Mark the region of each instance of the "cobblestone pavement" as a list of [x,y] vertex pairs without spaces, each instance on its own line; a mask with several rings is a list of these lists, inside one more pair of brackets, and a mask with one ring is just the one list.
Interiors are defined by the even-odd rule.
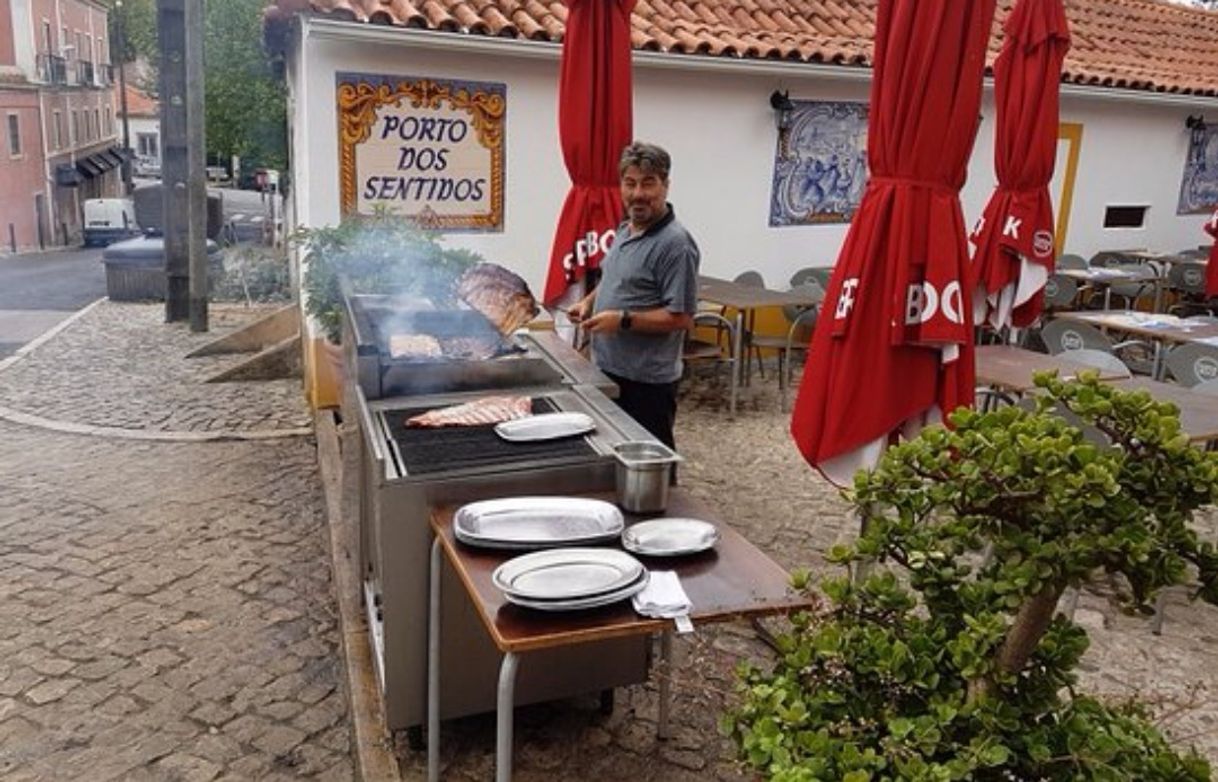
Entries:
[[7,780],[154,780],[351,779],[350,741],[324,532],[315,451],[307,437],[256,442],[154,443],[59,434],[0,422],[0,778]]
[[[524,782],[563,780],[639,780],[661,782],[753,779],[734,762],[732,747],[718,732],[718,717],[733,700],[733,667],[744,658],[761,663],[773,658],[746,622],[699,627],[695,635],[677,638],[678,669],[675,673],[674,739],[656,740],[657,675],[645,685],[621,689],[613,715],[600,717],[592,700],[518,709],[515,779]],[[853,537],[858,526],[837,491],[805,465],[787,434],[788,415],[780,411],[773,378],[769,377],[746,392],[736,420],[727,419],[724,390],[704,380],[685,384],[678,418],[677,447],[688,460],[682,467],[681,487],[715,508],[721,517],[786,568],[808,567],[816,577],[831,573],[820,554],[836,542]],[[1218,761],[1218,705],[1207,695],[1218,683],[1211,650],[1218,639],[1218,607],[1187,603],[1177,591],[1171,595],[1163,636],[1151,635],[1147,621],[1123,615],[1104,588],[1083,593],[1076,618],[1090,633],[1092,645],[1083,663],[1082,687],[1113,696],[1141,695],[1159,703],[1167,727],[1183,746],[1194,745],[1213,761]],[[471,781],[490,779],[494,748],[494,717],[486,716],[446,723],[443,748],[444,779]],[[408,778],[423,773],[426,758],[398,743],[397,752]],[[1218,539],[1218,513],[1202,519],[1212,539]]]
[[298,380],[205,384],[201,380],[236,361],[232,355],[185,359],[187,352],[237,326],[269,312],[267,308],[217,304],[210,308],[211,333],[195,334],[184,324],[165,325],[163,305],[104,301],[16,364],[0,373],[0,405],[25,413],[72,424],[126,429],[199,432],[269,430],[308,427],[311,423]]

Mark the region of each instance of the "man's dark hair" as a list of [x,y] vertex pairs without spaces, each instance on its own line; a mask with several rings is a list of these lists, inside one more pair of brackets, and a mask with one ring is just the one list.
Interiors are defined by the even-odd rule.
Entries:
[[671,157],[665,150],[657,145],[639,141],[635,141],[623,149],[619,163],[619,175],[623,175],[630,166],[637,166],[642,172],[654,174],[667,181],[671,166]]

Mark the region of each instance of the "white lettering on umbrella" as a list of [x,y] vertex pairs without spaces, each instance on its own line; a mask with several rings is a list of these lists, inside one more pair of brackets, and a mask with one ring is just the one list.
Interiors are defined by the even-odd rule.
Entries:
[[950,322],[958,324],[962,322],[962,293],[960,281],[952,280],[940,293],[936,287],[928,282],[910,284],[908,288],[905,320],[906,326],[929,322],[939,312]]
[[615,230],[611,228],[598,235],[595,231],[588,231],[584,237],[576,240],[574,251],[566,254],[562,259],[563,268],[569,272],[578,267],[585,267],[589,261],[607,253],[615,237]]
[[1008,236],[1015,239],[1019,239],[1019,232],[1022,222],[1022,220],[1013,216],[1007,216],[1007,219],[1003,229],[1003,235]]
[[856,292],[859,282],[859,278],[852,278],[844,281],[838,299],[835,312],[835,319],[840,320],[846,318],[854,305]]
[[1210,221],[1210,226],[1216,231],[1218,231],[1218,210],[1216,210]]

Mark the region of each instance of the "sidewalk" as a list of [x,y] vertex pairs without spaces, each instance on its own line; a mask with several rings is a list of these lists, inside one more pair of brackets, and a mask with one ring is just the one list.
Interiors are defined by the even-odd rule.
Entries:
[[[181,361],[184,350],[211,337],[161,323],[160,306],[101,303],[0,373],[0,457],[0,778],[7,780],[150,780],[353,779],[347,706],[314,441],[300,431],[309,418],[293,382],[203,386],[195,381],[211,367]],[[217,333],[256,313],[218,308],[212,312]],[[191,442],[200,436],[257,435],[264,440]],[[13,423],[13,416],[39,425]]]

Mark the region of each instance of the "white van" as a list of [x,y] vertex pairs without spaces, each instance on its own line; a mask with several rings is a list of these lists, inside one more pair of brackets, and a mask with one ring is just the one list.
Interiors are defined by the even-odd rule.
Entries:
[[132,200],[125,198],[102,198],[85,200],[83,206],[84,229],[83,227],[84,246],[104,246],[116,241],[141,234],[135,219],[135,214]]

